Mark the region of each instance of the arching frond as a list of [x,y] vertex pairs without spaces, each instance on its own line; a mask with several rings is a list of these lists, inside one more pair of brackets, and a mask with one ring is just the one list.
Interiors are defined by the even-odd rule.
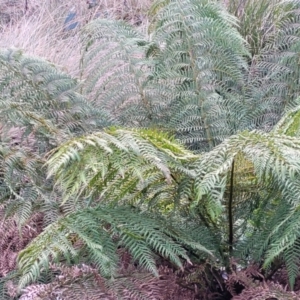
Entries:
[[26,127],[27,134],[33,131],[37,134],[40,132],[50,135],[59,135],[60,131],[67,129],[72,132],[78,130],[87,129],[87,127],[101,122],[106,125],[108,120],[103,113],[101,116],[99,109],[97,116],[97,111],[91,107],[85,99],[77,92],[78,88],[76,81],[67,75],[59,71],[49,63],[40,59],[28,57],[16,50],[1,50],[0,55],[0,88],[1,96],[0,100],[1,118],[1,122],[8,126],[13,126]]
[[47,163],[49,167],[49,176],[54,175],[65,192],[66,201],[78,196],[83,197],[92,205],[92,201],[101,202],[137,203],[150,202],[163,206],[174,203],[174,198],[177,193],[177,184],[183,176],[193,177],[193,173],[184,166],[189,160],[195,158],[195,156],[165,134],[154,130],[129,130],[112,128],[105,131],[72,139],[54,151]]
[[[145,62],[145,54],[147,50],[151,46],[147,40],[133,27],[122,21],[115,21],[104,19],[98,19],[87,25],[83,33],[83,50],[81,65],[84,83],[82,91],[92,102],[95,106],[107,109],[117,120],[121,121],[123,125],[128,125],[135,126],[147,123],[147,119],[151,117],[152,112],[150,107],[150,103],[145,94],[145,86],[151,73],[151,62]],[[131,106],[129,113],[124,114],[124,110],[128,110]]]
[[[233,107],[231,101],[237,104],[234,100],[238,94],[242,94],[243,80],[243,71],[247,69],[243,56],[247,56],[247,50],[241,37],[235,29],[236,20],[226,12],[222,6],[213,1],[170,1],[161,8],[155,18],[153,38],[161,47],[161,51],[157,56],[158,62],[156,68],[156,73],[162,86],[166,86],[170,89],[167,120],[171,129],[176,129],[179,138],[192,148],[204,150],[210,149],[231,134],[231,122],[238,122],[239,118],[234,120],[229,114]],[[232,96],[228,95],[229,90]]]
[[[247,298],[255,276],[266,282],[282,267],[293,289],[299,277],[300,238],[299,231],[300,159],[299,69],[300,5],[298,0],[273,1],[215,0],[156,0],[153,4],[148,35],[122,21],[94,20],[83,29],[80,79],[74,79],[42,59],[28,57],[18,50],[0,50],[0,186],[1,220],[8,216],[14,223],[8,231],[1,242],[5,268],[0,269],[5,279],[0,281],[0,292],[4,297],[20,297],[26,299],[54,297],[54,292],[69,297],[72,284],[77,298],[83,293],[77,290],[80,285],[93,289],[89,295],[91,299],[98,291],[103,297],[127,299],[157,299],[158,288],[140,290],[137,286],[143,280],[156,286],[145,271],[160,278],[163,265],[178,279],[199,292],[195,298],[211,298],[218,293]],[[21,236],[31,225],[32,216],[39,211],[38,230],[17,246],[15,233],[19,228]],[[20,275],[20,288],[32,283],[41,285],[28,287],[20,294],[15,288]],[[238,274],[245,277],[253,262],[257,267],[249,278],[238,280]],[[15,269],[15,252],[19,252],[19,273],[7,273]],[[120,256],[125,253],[131,269],[126,271]],[[273,286],[276,295],[293,295]],[[87,264],[89,275],[76,277]],[[221,271],[232,271],[226,282]],[[52,269],[55,262],[60,262],[65,268]],[[89,276],[92,269],[101,287]],[[261,284],[253,284],[259,298]],[[237,286],[246,289],[238,296]],[[238,272],[235,260],[244,269]],[[13,257],[11,265],[5,257]],[[69,265],[77,265],[76,272]],[[226,6],[235,16],[226,11]],[[179,276],[176,267],[181,269]]]
[[[300,23],[299,2],[291,0],[285,1],[269,1],[261,0],[262,6],[255,1],[250,1],[254,14],[259,10],[262,15],[260,22],[263,24],[251,33],[259,31],[258,36],[251,36],[257,40],[253,42],[262,44],[253,52],[258,52],[253,56],[248,77],[249,86],[248,90],[249,102],[252,108],[252,113],[248,112],[252,119],[252,128],[259,128],[269,132],[287,111],[294,108],[299,105],[299,86],[298,82],[299,74],[298,59],[300,35],[299,27]],[[257,22],[252,22],[256,28]],[[269,7],[264,11],[263,6]]]
[[0,196],[1,202],[7,202],[7,214],[18,213],[20,223],[25,222],[36,208],[41,208],[46,203],[51,203],[57,196],[53,190],[50,180],[46,180],[45,168],[43,166],[45,162],[44,154],[71,135],[88,131],[94,128],[100,128],[109,123],[109,119],[105,112],[93,108],[78,92],[78,83],[68,75],[61,72],[48,62],[37,58],[28,57],[18,50],[8,50],[0,49],[0,136],[1,140],[0,161]]
[[[298,262],[295,258],[299,256],[298,243],[299,213],[298,215],[300,185],[299,178],[300,166],[299,162],[300,152],[300,144],[297,138],[273,134],[265,134],[257,132],[244,132],[227,140],[211,151],[201,156],[196,166],[195,192],[196,196],[193,204],[193,209],[200,212],[202,216],[206,216],[207,223],[217,227],[223,235],[224,241],[229,246],[229,252],[234,250],[234,255],[256,261],[264,260],[264,266],[268,267],[275,258],[284,257],[290,274],[291,286],[298,274],[295,270]],[[227,228],[223,228],[222,224],[227,224]]]
[[[84,40],[83,73],[87,75],[85,80],[86,86],[85,93],[94,101],[104,106],[110,111],[126,126],[147,126],[167,129],[175,132],[180,139],[194,148],[206,150],[221,142],[225,138],[231,134],[230,122],[239,123],[239,119],[233,119],[236,115],[229,112],[241,99],[243,80],[243,72],[248,67],[243,56],[247,56],[247,51],[243,40],[235,28],[235,19],[228,14],[221,6],[213,2],[204,0],[199,1],[187,0],[185,1],[171,1],[160,9],[155,19],[154,25],[155,29],[151,37],[144,38],[131,27],[122,23],[100,20],[92,23],[87,27]],[[230,91],[234,96],[228,97]],[[96,59],[99,63],[95,64]]]
[[22,275],[20,282],[20,286],[22,287],[38,278],[42,269],[47,269],[49,264],[50,259],[62,259],[82,261],[91,261],[96,264],[102,275],[109,278],[115,275],[118,258],[116,252],[118,245],[126,248],[131,254],[134,260],[154,274],[158,275],[153,254],[156,253],[169,260],[177,266],[182,267],[181,259],[189,260],[186,251],[178,242],[185,244],[195,249],[199,249],[209,254],[211,253],[200,245],[187,238],[182,241],[179,229],[172,230],[163,220],[158,217],[154,218],[127,207],[119,207],[113,208],[101,206],[95,209],[87,209],[69,215],[50,225],[36,238],[32,242],[26,249],[20,252],[18,259],[18,265]]

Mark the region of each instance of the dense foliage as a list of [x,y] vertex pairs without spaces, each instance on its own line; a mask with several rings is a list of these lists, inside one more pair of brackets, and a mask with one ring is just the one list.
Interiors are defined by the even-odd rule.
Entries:
[[82,299],[84,294],[91,299],[228,299],[299,299],[300,217],[299,211],[300,183],[300,100],[299,95],[300,1],[230,0],[224,4],[216,0],[156,0],[150,11],[148,33],[121,20],[97,19],[87,24],[81,31],[82,57],[78,63],[80,78],[73,78],[45,60],[28,56],[18,49],[0,49],[0,214],[1,218],[0,291],[2,299]]

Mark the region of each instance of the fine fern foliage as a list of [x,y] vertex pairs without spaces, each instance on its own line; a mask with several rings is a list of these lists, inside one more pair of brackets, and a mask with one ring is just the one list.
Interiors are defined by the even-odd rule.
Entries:
[[278,33],[278,29],[286,22],[291,21],[293,7],[296,3],[296,1],[290,0],[287,1],[275,0],[271,2],[266,0],[230,0],[228,3],[228,11],[234,15],[239,19],[239,23],[238,30],[247,41],[250,47],[251,55],[254,56],[258,55],[268,47],[268,44],[273,42],[275,37]]
[[78,86],[75,80],[59,71],[47,62],[40,59],[27,57],[17,50],[0,50],[0,82],[1,148],[0,152],[1,178],[1,202],[9,201],[7,209],[10,214],[18,211],[20,224],[28,219],[34,207],[38,207],[45,202],[51,202],[50,198],[55,198],[50,181],[46,180],[46,175],[44,166],[45,160],[44,154],[71,135],[101,127],[109,122],[108,117],[103,113],[92,108],[76,90]]
[[[196,160],[196,156],[186,153],[172,145],[173,150],[182,161],[190,159],[190,163],[184,167],[173,160],[176,156],[166,158],[165,146],[170,152],[170,146],[157,133],[143,130],[132,132],[114,129],[110,131],[129,148],[121,148],[120,144],[114,153],[123,157],[121,161],[114,154],[107,141],[116,147],[117,139],[112,144],[112,137],[105,133],[76,139],[61,147],[49,160],[50,174],[54,174],[67,192],[68,198],[83,197],[92,205],[92,201],[100,202],[142,204],[140,197],[149,204],[149,199],[162,209],[162,205],[170,205],[181,187],[176,185],[178,180],[185,180],[183,176],[178,177],[178,170],[192,183],[184,194],[185,198],[179,200],[181,210],[186,203],[190,203],[192,209],[199,217],[200,226],[195,230],[199,230],[204,224],[213,236],[218,234],[230,253],[235,250],[237,256],[246,256],[257,261],[265,256],[265,268],[278,256],[285,255],[292,286],[298,272],[295,268],[297,261],[297,229],[295,225],[298,221],[297,210],[292,209],[298,205],[299,184],[297,179],[299,171],[298,161],[300,145],[296,138],[280,135],[255,132],[244,132],[225,141],[210,152],[202,155]],[[143,135],[147,137],[148,141],[164,150],[163,156],[154,149],[142,142]],[[163,176],[164,184],[148,181],[149,185],[144,184],[146,176],[151,177],[152,171],[156,180]],[[142,157],[146,154],[147,173],[143,174],[143,162]],[[157,201],[155,191],[162,194],[164,202]],[[140,165],[135,164],[133,169],[130,164],[135,162],[134,157],[137,153]],[[130,161],[122,153],[129,149]],[[269,215],[262,220],[262,214],[270,210]],[[285,239],[289,228],[289,244]],[[281,242],[279,231],[284,233]],[[104,157],[108,157],[107,162],[103,165]],[[156,177],[157,167],[161,176]],[[155,169],[148,168],[154,162]],[[264,229],[264,233],[260,232],[261,225]],[[137,175],[132,170],[139,170]],[[112,185],[108,184],[107,175]],[[153,155],[160,160],[153,159]],[[163,162],[168,163],[161,167]],[[143,182],[142,188],[138,186]],[[226,223],[228,227],[221,226]],[[274,204],[277,208],[274,212]],[[105,155],[101,154],[104,149]],[[117,168],[121,173],[116,172]]]
[[[244,28],[239,30],[236,19],[225,11],[223,6],[215,1],[172,0],[174,1],[155,1],[152,9],[153,19],[149,29],[151,34],[145,37],[134,28],[124,23],[98,19],[87,26],[83,35],[82,77],[85,81],[84,93],[95,103],[104,107],[109,111],[125,126],[152,126],[169,130],[176,133],[176,137],[193,150],[207,151],[240,130],[251,129],[261,129],[269,132],[286,111],[298,105],[297,98],[297,83],[290,82],[291,78],[298,78],[297,63],[299,9],[296,1],[288,1],[276,4],[261,0],[263,6],[272,11],[272,15],[256,10],[257,5],[253,2],[246,4],[230,2],[230,9],[240,18],[246,17],[241,11],[244,4],[250,15],[263,23],[256,35],[251,29],[251,20],[243,23]],[[240,33],[250,40],[250,50],[247,46]],[[276,20],[272,28],[265,27],[272,19]],[[95,64],[96,59],[100,64]]]
[[50,258],[57,260],[77,261],[77,263],[90,261],[97,266],[103,276],[109,279],[115,277],[118,258],[116,251],[121,246],[126,248],[130,253],[135,261],[158,277],[158,273],[153,255],[153,252],[169,260],[176,265],[183,269],[181,259],[189,260],[186,251],[178,242],[180,242],[197,250],[204,251],[211,255],[210,252],[200,245],[186,238],[181,241],[181,236],[185,236],[177,229],[172,229],[156,216],[155,218],[151,217],[146,214],[140,214],[137,210],[127,207],[120,206],[115,208],[100,206],[94,209],[90,208],[69,215],[50,225],[36,238],[32,242],[26,249],[20,252],[18,259],[18,265],[22,275],[19,284],[21,288],[39,277],[41,270],[48,269]]
[[[236,21],[218,5],[209,1],[171,1],[169,5],[160,10],[152,26],[156,29],[150,37],[145,38],[133,28],[121,22],[115,22],[104,20],[97,20],[87,26],[83,39],[83,49],[84,53],[82,59],[83,76],[86,81],[84,91],[92,101],[102,105],[120,119],[123,124],[129,126],[152,126],[165,128],[175,131],[180,139],[188,144],[198,144],[194,147],[201,149],[209,149],[231,134],[228,124],[230,113],[229,105],[236,105],[237,100],[228,100],[227,94],[229,90],[235,95],[232,99],[239,98],[243,84],[243,71],[248,67],[243,57],[248,55],[243,40],[234,27]],[[94,59],[99,60],[99,64],[94,64]],[[228,115],[224,113],[227,109]]]
[[[133,27],[122,21],[114,21],[105,19],[101,19],[88,24],[83,33],[83,53],[81,62],[82,76],[84,83],[82,91],[96,107],[103,107],[113,115],[122,125],[135,126],[147,123],[147,119],[151,119],[152,111],[151,106],[145,89],[149,77],[151,77],[151,67],[150,62],[145,62],[145,54],[151,46],[139,32]],[[145,105],[140,105],[141,99]],[[128,114],[123,113],[129,109]]]
[[186,183],[193,178],[193,171],[188,169],[186,165],[189,161],[197,157],[187,150],[164,133],[153,130],[142,129],[138,130],[131,130],[111,128],[104,131],[72,139],[57,149],[53,150],[52,154],[48,160],[49,176],[54,175],[65,194],[65,201],[74,201],[80,197],[92,206],[99,202],[140,204],[144,202],[163,207],[172,204],[178,193],[183,197],[177,201],[185,201],[187,196],[179,187],[178,182],[186,176]]
[[81,41],[81,59],[78,63],[77,78],[73,78],[45,60],[28,56],[15,49],[0,49],[0,234],[0,294],[3,299],[90,299],[199,299],[210,300],[283,298],[299,299],[300,283],[300,219],[299,215],[300,175],[300,96],[299,87],[300,5],[298,0],[273,1],[261,0],[155,0],[149,13],[149,27],[134,27],[124,21],[98,17],[96,12],[85,27],[73,32],[73,37]]
[[176,275],[171,268],[162,266],[159,268],[160,278],[155,277],[141,269],[135,267],[124,259],[123,262],[125,266],[121,268],[120,272],[117,278],[109,281],[104,280],[99,274],[97,270],[85,264],[73,267],[67,267],[62,265],[54,264],[50,266],[51,273],[59,273],[52,282],[48,283],[30,285],[25,289],[20,299],[25,300],[34,300],[38,297],[43,298],[48,298],[60,296],[64,299],[82,299],[82,297],[88,297],[88,299],[101,299],[112,300],[116,299],[129,300],[154,300],[159,299],[166,300],[172,297],[179,297],[189,299],[192,295],[191,291],[182,289],[176,282]]
[[[16,261],[19,251],[23,250],[30,241],[39,234],[42,230],[42,214],[34,214],[31,218],[27,224],[22,227],[18,226],[19,220],[15,217],[8,218],[0,224],[1,237],[0,247],[1,251],[0,272],[0,277],[2,278],[9,274],[15,269],[16,265]],[[1,208],[0,212],[2,219],[5,212],[4,208]],[[16,232],[20,232],[20,234],[16,234]]]
[[[289,274],[292,287],[298,274],[299,242],[299,236],[298,232],[299,220],[298,208],[299,204],[299,167],[300,145],[298,139],[282,135],[244,132],[227,140],[213,150],[202,156],[197,163],[195,186],[196,197],[192,206],[194,210],[199,211],[207,218],[207,223],[223,232],[223,236],[230,252],[234,252],[235,257],[239,256],[245,259],[257,261],[264,259],[264,267],[269,268],[272,262],[279,257],[285,261]],[[223,223],[228,224],[227,228],[222,227]],[[239,176],[242,171],[243,177]]]
[[[23,300],[46,299],[61,297],[64,299],[81,299],[84,297],[88,297],[88,299],[100,299],[112,300],[114,299],[110,293],[106,291],[107,289],[103,280],[98,274],[96,270],[84,265],[80,267],[73,267],[68,268],[60,265],[51,265],[51,271],[59,273],[51,283],[38,284],[32,285],[24,289],[24,294],[19,298]],[[60,289],[63,285],[64,289]]]
[[[299,104],[299,86],[296,78],[299,78],[298,58],[300,33],[299,28],[300,15],[299,12],[299,2],[291,0],[285,1],[268,1],[262,0],[258,1],[241,1],[238,14],[242,14],[242,26],[241,30],[245,37],[250,40],[251,50],[253,54],[249,64],[250,65],[248,78],[249,86],[247,93],[247,97],[252,110],[250,113],[252,120],[252,129],[258,128],[269,132],[272,128],[288,110],[292,109]],[[243,22],[246,17],[247,22]]]
[[[294,292],[288,291],[279,284],[275,284],[272,282],[268,282],[257,265],[249,265],[246,269],[238,271],[236,269],[230,274],[227,282],[226,283],[227,287],[230,291],[233,296],[232,300],[248,300],[255,299],[259,300],[272,299],[282,299],[295,300],[299,298],[299,292]],[[237,289],[242,287],[244,288],[242,292],[238,294]],[[231,267],[236,267],[236,263],[233,262]],[[252,280],[255,278],[259,278],[261,280]]]
[[[212,1],[171,1],[168,5],[161,9],[155,17],[154,32],[154,39],[161,47],[161,51],[158,56],[157,73],[159,78],[166,79],[162,84],[167,84],[173,89],[170,101],[170,122],[171,128],[176,128],[182,141],[201,150],[210,149],[231,134],[229,127],[230,119],[230,113],[226,113],[234,101],[242,91],[243,84],[243,72],[248,68],[243,57],[248,55],[244,42],[235,28],[236,20],[224,11],[220,5]],[[229,90],[233,96],[228,98]]]
[[[40,132],[44,134],[59,136],[59,130],[68,130],[72,132],[81,130],[90,124],[96,123],[95,117],[96,113],[80,94],[75,91],[79,88],[76,81],[58,70],[47,62],[39,59],[23,56],[21,52],[16,50],[1,50],[0,54],[1,102],[1,121],[5,124],[12,124],[19,127],[28,126],[26,134],[34,131],[36,135]],[[103,116],[97,115],[98,121],[106,121]],[[87,124],[83,124],[84,118]]]

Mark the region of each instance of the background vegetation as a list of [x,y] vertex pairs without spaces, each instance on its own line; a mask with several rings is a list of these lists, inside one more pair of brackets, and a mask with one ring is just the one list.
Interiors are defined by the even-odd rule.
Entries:
[[28,2],[1,1],[0,26],[0,234],[0,291],[2,299],[182,299],[296,299],[300,297],[299,257],[300,133],[299,91],[300,1],[189,0],[125,1],[91,1],[62,4],[58,1]]

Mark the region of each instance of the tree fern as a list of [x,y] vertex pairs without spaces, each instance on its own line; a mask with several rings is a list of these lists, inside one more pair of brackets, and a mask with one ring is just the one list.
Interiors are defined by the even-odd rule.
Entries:
[[[268,135],[256,132],[249,133],[245,132],[232,137],[208,153],[202,156],[197,163],[195,186],[196,197],[192,205],[194,210],[199,212],[207,218],[207,223],[218,228],[222,233],[225,245],[229,247],[227,251],[234,249],[235,254],[251,260],[259,261],[264,258],[266,268],[277,257],[285,253],[287,254],[291,275],[291,283],[296,276],[292,266],[290,253],[297,250],[298,207],[299,203],[298,195],[300,186],[298,180],[299,166],[298,162],[299,152],[298,139],[285,136]],[[245,166],[249,167],[249,173],[244,178],[237,175],[242,171],[245,175]],[[231,180],[231,176],[238,176],[239,180]],[[229,206],[230,201],[233,201],[233,206]],[[227,229],[222,225],[227,224]],[[233,231],[233,237],[229,236]],[[241,207],[244,211],[240,212]]]
[[[64,192],[66,197],[61,205],[66,205],[76,199],[75,207],[83,207],[84,212],[72,212],[57,222],[53,223],[28,246],[19,256],[19,268],[24,273],[19,284],[24,285],[37,279],[42,269],[47,267],[50,258],[63,259],[69,261],[78,261],[84,257],[86,262],[90,261],[96,264],[102,274],[107,277],[115,276],[117,261],[116,253],[117,245],[129,250],[134,260],[157,276],[156,264],[153,255],[153,251],[182,268],[181,257],[190,262],[186,251],[181,244],[206,258],[210,253],[205,247],[213,247],[213,243],[207,240],[205,246],[201,246],[199,236],[192,239],[187,236],[188,228],[177,228],[157,217],[154,219],[144,212],[138,220],[139,210],[126,209],[119,204],[126,203],[143,206],[142,202],[149,203],[157,211],[166,212],[167,206],[174,206],[174,198],[180,191],[178,183],[183,176],[192,180],[194,173],[185,166],[196,157],[165,134],[152,130],[125,130],[113,128],[102,132],[75,138],[53,151],[48,162],[49,168],[49,176],[54,176]],[[188,194],[182,193],[185,197],[179,199],[179,203],[187,201]],[[109,206],[97,206],[107,201]],[[98,231],[102,225],[103,235]],[[110,204],[118,204],[114,209]]]
[[[119,165],[121,161],[113,153],[110,145],[116,146],[116,142],[112,143],[112,136],[103,133],[75,140],[59,149],[49,160],[50,174],[56,174],[58,180],[68,192],[68,196],[77,195],[88,197],[97,203],[105,201],[120,203],[129,202],[141,205],[140,200],[153,203],[151,198],[156,197],[155,191],[160,190],[160,185],[164,186],[163,195],[165,201],[157,203],[160,210],[166,203],[170,205],[180,192],[178,181],[187,179],[192,184],[179,202],[177,218],[182,218],[185,208],[191,207],[200,224],[194,230],[208,230],[212,240],[203,243],[213,248],[222,260],[235,253],[243,257],[247,256],[258,261],[264,257],[266,266],[279,255],[291,250],[297,239],[297,212],[299,189],[298,176],[299,166],[297,158],[300,145],[297,139],[288,136],[258,132],[244,132],[228,139],[211,151],[197,157],[186,152],[172,144],[173,155],[168,157],[170,146],[164,143],[158,144],[163,139],[157,134],[150,137],[151,131],[136,131],[130,132],[118,129],[110,132],[129,148],[117,147],[116,155],[122,157],[122,162],[126,162],[127,170],[123,165]],[[142,174],[142,165],[134,163],[135,154],[139,154],[139,164],[144,154],[147,164],[154,163],[165,182],[158,185],[154,182],[143,187],[143,194],[139,186],[141,179],[150,176],[149,170],[155,174],[157,170],[147,168],[146,176]],[[98,148],[103,148],[108,155],[108,167],[97,166],[104,156]],[[141,141],[146,136],[150,143],[160,148],[158,152]],[[140,172],[132,174],[130,163]],[[166,165],[157,165],[157,161],[153,155]],[[94,181],[95,174],[98,170],[102,172]],[[117,192],[113,182],[119,181]],[[212,241],[217,238],[223,242],[219,244]],[[129,162],[123,152],[130,154]],[[204,242],[205,238],[198,234],[198,238]],[[179,157],[185,165],[178,164]],[[286,244],[287,234],[291,235]],[[102,139],[96,143],[95,137]],[[109,163],[110,159],[118,164]],[[103,137],[110,143],[104,143]],[[131,202],[132,198],[140,202]],[[262,219],[262,214],[269,214]],[[285,207],[286,215],[281,208]],[[122,170],[121,174],[114,170]],[[181,176],[175,173],[179,170]],[[130,197],[125,196],[130,191]],[[113,169],[112,173],[106,171]],[[126,175],[129,170],[130,177]],[[108,190],[113,189],[114,194]],[[177,157],[177,162],[172,160]],[[270,231],[263,228],[270,228]]]
[[[155,29],[151,37],[144,37],[126,24],[103,20],[92,22],[87,28],[84,36],[83,75],[86,79],[86,87],[85,92],[91,100],[105,106],[110,111],[119,119],[122,124],[129,126],[152,126],[166,128],[177,133],[181,140],[198,148],[207,149],[218,143],[231,134],[228,122],[239,122],[232,119],[229,106],[237,104],[243,85],[243,71],[247,67],[243,57],[247,52],[243,40],[234,27],[235,21],[225,10],[215,3],[207,1],[178,1],[172,1],[160,10],[153,25]],[[235,96],[229,99],[226,95],[230,89]],[[94,64],[94,60],[98,60],[100,65]]]
[[[76,290],[81,283],[108,297],[114,296],[123,299],[148,299],[138,287],[137,270],[151,282],[145,271],[160,277],[159,264],[168,264],[181,269],[182,280],[211,297],[213,291],[227,290],[236,295],[236,280],[232,286],[221,278],[220,271],[226,268],[232,278],[238,274],[233,262],[238,259],[239,267],[248,267],[252,262],[265,270],[257,277],[268,279],[284,264],[288,273],[291,289],[296,282],[299,266],[299,140],[299,92],[298,87],[299,1],[258,1],[227,1],[227,7],[236,17],[231,16],[219,1],[197,0],[158,0],[153,4],[148,35],[124,22],[98,19],[88,24],[82,31],[81,79],[73,79],[44,60],[29,57],[16,50],[0,50],[0,186],[1,216],[20,221],[11,228],[24,234],[36,212],[41,216],[38,236],[24,249],[30,238],[17,249],[19,272],[0,282],[1,292],[5,298],[9,279],[13,284],[21,277],[19,288],[45,280],[40,286],[28,286],[21,297],[54,297],[49,290],[63,282],[67,297],[73,283],[76,296],[81,294]],[[96,268],[105,279],[105,286],[97,288],[89,275],[78,279],[70,266],[81,269],[86,265],[100,281]],[[128,253],[130,264],[137,266],[130,276],[120,269],[122,251]],[[70,272],[70,276],[55,277],[53,265],[61,262],[61,275]],[[8,231],[3,244],[12,233]]]
[[[229,1],[229,10],[235,13],[242,23],[226,12],[225,7],[216,1],[174,1],[154,1],[152,12],[153,18],[150,28],[151,35],[145,37],[133,28],[121,22],[99,20],[91,23],[85,30],[83,37],[82,73],[86,87],[84,91],[91,100],[105,107],[115,115],[120,123],[126,126],[153,126],[166,129],[175,133],[176,137],[194,150],[207,151],[231,135],[243,130],[261,129],[269,132],[286,111],[298,105],[297,98],[297,83],[292,79],[298,77],[297,62],[299,11],[297,1],[287,1],[280,3],[273,3],[261,0],[262,6],[268,10],[261,9],[253,2]],[[253,32],[251,18],[261,23],[261,27]],[[243,39],[250,41],[248,46]],[[247,14],[243,13],[243,6]],[[99,65],[94,63],[99,60]]]

